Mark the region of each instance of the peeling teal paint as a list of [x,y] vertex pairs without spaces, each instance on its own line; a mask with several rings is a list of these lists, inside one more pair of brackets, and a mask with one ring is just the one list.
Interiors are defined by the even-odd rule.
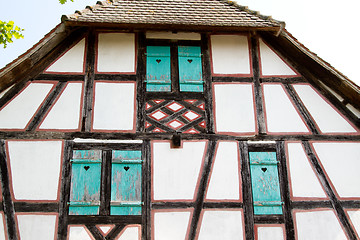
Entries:
[[73,153],[74,158],[72,159],[71,180],[70,200],[69,213],[71,215],[97,215],[99,210],[100,194],[101,168],[101,159],[98,158],[101,156],[101,151],[97,150],[74,150]]
[[112,168],[111,189],[111,200],[110,215],[141,215],[141,207],[142,181],[141,183],[142,168],[141,151],[122,151],[114,150],[112,154],[113,156]]
[[254,209],[254,214],[259,215],[282,214],[282,205],[280,191],[278,171],[277,165],[276,154],[275,152],[249,152],[251,178],[253,199]]
[[146,75],[146,90],[149,92],[153,91],[160,92],[166,92],[171,91],[171,73],[170,46],[147,46]]
[[203,92],[202,64],[201,61],[201,48],[198,46],[179,46],[178,49],[179,74],[180,91],[189,92]]

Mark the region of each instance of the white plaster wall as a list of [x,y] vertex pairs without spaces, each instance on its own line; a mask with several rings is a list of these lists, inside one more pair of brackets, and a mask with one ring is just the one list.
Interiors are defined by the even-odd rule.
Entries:
[[104,233],[106,235],[113,229],[114,225],[97,225],[96,227],[102,231],[102,233]]
[[166,32],[164,31],[160,32],[154,31],[156,32],[150,31],[148,32],[146,32],[146,38],[151,39],[167,39],[186,40],[201,40],[201,36],[199,33],[189,32],[175,32],[177,33],[170,32]]
[[98,35],[98,46],[97,69],[100,72],[135,72],[135,35],[132,33],[104,33]]
[[41,125],[40,124],[40,129],[78,129],[79,127],[80,114],[81,110],[80,108],[81,104],[82,89],[83,83],[68,83],[62,94],[53,106]]
[[360,197],[360,188],[355,184],[360,182],[360,176],[359,172],[360,166],[360,143],[354,143],[349,142],[345,143],[337,143],[334,142],[330,143],[314,143],[313,145],[316,152],[321,162],[324,167],[327,174],[335,187],[336,190],[340,197]]
[[58,194],[59,181],[62,151],[62,141],[8,141],[9,159],[11,170],[12,183],[15,199],[20,200],[57,200]]
[[220,240],[218,239],[224,240],[243,239],[244,232],[243,234],[242,211],[231,211],[209,210],[205,210],[203,216],[199,232],[198,240]]
[[283,88],[280,84],[263,84],[264,93],[265,107],[266,112],[267,128],[268,132],[287,132],[291,133],[296,132],[309,132],[305,124],[287,95],[286,94]]
[[289,162],[289,170],[291,182],[292,193],[294,197],[306,197],[327,198],[327,197],[318,179],[315,174],[314,170],[312,168],[305,152],[303,148],[301,143],[288,143],[287,146]]
[[347,211],[347,212],[354,227],[359,237],[360,233],[360,210],[356,211],[355,210],[353,211]]
[[153,228],[154,234],[154,240],[183,240],[185,239],[189,223],[191,213],[188,210],[183,212],[154,212],[154,218],[153,222],[154,224]]
[[185,199],[189,200],[193,199],[196,185],[198,181],[200,171],[205,151],[206,141],[196,142],[183,141],[183,147],[170,149],[170,142],[153,142],[153,194],[154,200],[177,200]]
[[332,133],[347,132],[351,133],[356,131],[333,107],[329,104],[309,85],[299,84],[295,84],[294,87],[297,93],[308,110],[312,116],[322,132],[327,133]]
[[135,89],[135,83],[114,83],[96,82],[95,85],[94,119],[93,126],[94,129],[105,130],[132,130],[134,127]]
[[27,214],[29,215],[17,215],[18,227],[21,240],[44,240],[55,239],[55,234],[57,215],[33,215]]
[[211,35],[211,49],[213,73],[218,74],[250,74],[250,60],[249,51],[248,40],[247,36],[237,35]]
[[69,228],[69,232],[68,235],[69,235],[68,239],[71,240],[92,240],[95,238],[90,237],[89,233],[86,231],[84,227],[80,226],[72,226]]
[[4,213],[2,212],[0,212],[0,240],[5,240],[6,238],[5,239],[6,226],[4,220],[5,220],[4,217]]
[[81,73],[84,71],[84,67],[85,45],[85,38],[80,41],[74,46],[70,49],[62,56],[57,60],[47,69],[46,68],[46,72],[68,72]]
[[282,227],[258,227],[258,233],[257,231],[258,236],[257,240],[283,240],[284,238],[284,231]]
[[141,238],[140,234],[139,236],[140,231],[140,227],[138,226],[133,226],[129,225],[131,226],[127,226],[123,232],[115,239],[120,240],[140,240]]
[[216,132],[232,132],[236,133],[249,132],[255,132],[255,122],[253,97],[252,84],[214,84],[215,104],[215,110]]
[[343,240],[347,238],[334,212],[330,210],[323,210],[321,211],[296,212],[294,217],[295,219],[297,236],[299,240],[305,239],[308,240],[321,240],[319,239]]
[[43,101],[54,85],[47,83],[30,83],[27,87],[0,111],[0,128],[5,129],[24,129],[35,113],[40,106]]
[[206,199],[218,199],[237,200],[240,198],[239,183],[240,180],[239,175],[239,171],[240,167],[239,164],[238,147],[237,142],[228,142],[222,141],[218,143],[217,150],[209,184],[206,196]]
[[266,76],[267,75],[276,75],[274,76],[281,75],[297,75],[297,73],[292,70],[287,63],[286,63],[270,48],[260,39],[259,41],[260,53],[261,67],[261,71],[262,75]]

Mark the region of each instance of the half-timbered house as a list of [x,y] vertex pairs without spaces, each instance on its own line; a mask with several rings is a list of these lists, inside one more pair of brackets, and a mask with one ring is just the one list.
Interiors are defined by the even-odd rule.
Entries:
[[101,239],[142,240],[283,239],[357,239],[360,234],[360,132],[360,88],[300,43],[286,30],[284,23],[228,1],[218,0],[116,0],[98,2],[93,6],[62,17],[60,24],[28,51],[0,71],[0,164],[1,180],[0,239]]

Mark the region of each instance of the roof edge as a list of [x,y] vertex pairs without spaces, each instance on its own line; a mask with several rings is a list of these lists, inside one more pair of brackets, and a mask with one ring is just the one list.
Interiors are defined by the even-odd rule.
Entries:
[[320,65],[332,73],[337,77],[347,84],[350,87],[359,94],[360,94],[360,87],[352,81],[346,76],[342,73],[336,69],[329,63],[310,50],[302,44],[290,33],[285,29],[284,29],[280,35],[284,37],[297,47],[298,49],[318,63]]
[[[284,21],[280,21],[272,18],[272,16],[262,15],[259,11],[255,11],[250,9],[246,6],[240,5],[233,1],[225,0],[214,0],[225,4],[226,4],[230,6],[236,7],[238,10],[243,11],[260,18],[260,19],[271,22],[271,23],[279,26],[279,28],[277,31],[276,35],[278,36],[285,27],[285,25],[286,25]],[[119,0],[115,1],[111,0],[107,0],[105,1],[99,1],[94,5],[90,6],[86,6],[86,8],[82,10],[76,10],[75,13],[66,15],[62,15],[61,20],[63,23],[68,22],[81,22],[79,21],[73,20],[70,18],[76,18],[82,15],[86,14],[91,13],[96,9],[100,8],[104,6],[112,5],[115,2],[119,2]],[[272,28],[274,27],[270,27],[268,28]],[[249,29],[251,28],[250,26]]]

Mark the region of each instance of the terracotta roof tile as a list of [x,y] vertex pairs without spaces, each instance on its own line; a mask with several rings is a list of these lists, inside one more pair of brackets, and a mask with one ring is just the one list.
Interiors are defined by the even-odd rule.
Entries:
[[75,14],[62,16],[63,21],[73,22],[96,23],[112,23],[153,24],[169,24],[186,25],[215,26],[224,27],[228,26],[245,27],[257,27],[261,28],[274,27],[283,27],[284,23],[279,21],[274,20],[270,17],[260,15],[258,12],[248,10],[247,7],[240,6],[230,1],[218,0],[119,0],[110,2],[106,1],[98,2],[96,6],[88,7],[84,10],[75,12]]

